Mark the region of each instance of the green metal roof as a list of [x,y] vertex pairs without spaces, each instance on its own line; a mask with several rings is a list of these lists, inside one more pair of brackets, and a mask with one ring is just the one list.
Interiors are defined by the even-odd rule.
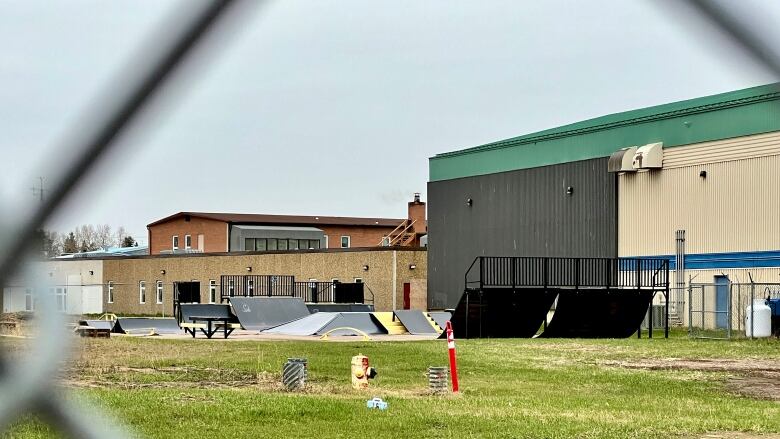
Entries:
[[780,105],[775,101],[780,100],[780,82],[751,88],[609,115],[458,151],[439,154],[429,159],[430,181],[436,181],[522,169],[608,156],[620,148],[662,141],[664,148],[780,130]]

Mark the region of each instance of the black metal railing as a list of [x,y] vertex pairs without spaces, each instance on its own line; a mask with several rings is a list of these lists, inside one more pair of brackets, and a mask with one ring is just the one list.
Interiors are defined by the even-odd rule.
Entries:
[[310,281],[296,282],[294,276],[284,275],[222,275],[220,281],[220,292],[221,302],[230,297],[294,297],[299,298],[309,303],[364,303],[364,283],[356,283],[324,282]]
[[288,275],[222,275],[220,279],[220,289],[222,298],[234,296],[244,296],[248,297],[257,296],[291,296],[295,280],[294,276]]
[[480,256],[475,258],[465,274],[465,289],[504,288],[548,288],[625,288],[663,290],[667,289],[669,278],[669,261],[665,259],[651,258],[571,258],[549,257],[498,257]]

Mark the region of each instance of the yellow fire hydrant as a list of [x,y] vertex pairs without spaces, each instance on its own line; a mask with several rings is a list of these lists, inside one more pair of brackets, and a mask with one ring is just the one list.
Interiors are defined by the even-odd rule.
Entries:
[[375,369],[369,366],[369,358],[361,354],[352,357],[351,367],[352,383],[353,388],[358,389],[368,388],[368,379],[373,379],[377,373]]

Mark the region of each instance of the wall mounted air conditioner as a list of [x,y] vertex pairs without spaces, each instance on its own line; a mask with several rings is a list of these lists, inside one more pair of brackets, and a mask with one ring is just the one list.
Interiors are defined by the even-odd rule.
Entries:
[[633,168],[633,160],[638,148],[634,146],[632,147],[624,148],[612,153],[608,161],[608,172],[616,173],[617,172],[634,172],[637,170]]
[[634,155],[632,165],[634,169],[657,169],[662,167],[663,155],[663,143],[660,142],[649,144],[639,147]]

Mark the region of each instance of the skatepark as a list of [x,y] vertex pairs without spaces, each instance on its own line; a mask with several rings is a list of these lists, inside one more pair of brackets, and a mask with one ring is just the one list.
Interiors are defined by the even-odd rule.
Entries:
[[313,313],[301,299],[290,297],[233,297],[225,304],[180,304],[176,318],[126,317],[106,315],[97,320],[81,320],[77,330],[87,333],[97,330],[115,335],[138,336],[157,336],[165,338],[217,338],[237,340],[278,339],[340,339],[349,340],[357,336],[365,340],[406,340],[438,338],[451,314],[447,312],[425,312],[417,310],[400,310],[393,312],[351,311],[337,311],[344,306],[334,306],[335,311],[319,311],[319,309],[328,309],[327,305],[318,304]]

